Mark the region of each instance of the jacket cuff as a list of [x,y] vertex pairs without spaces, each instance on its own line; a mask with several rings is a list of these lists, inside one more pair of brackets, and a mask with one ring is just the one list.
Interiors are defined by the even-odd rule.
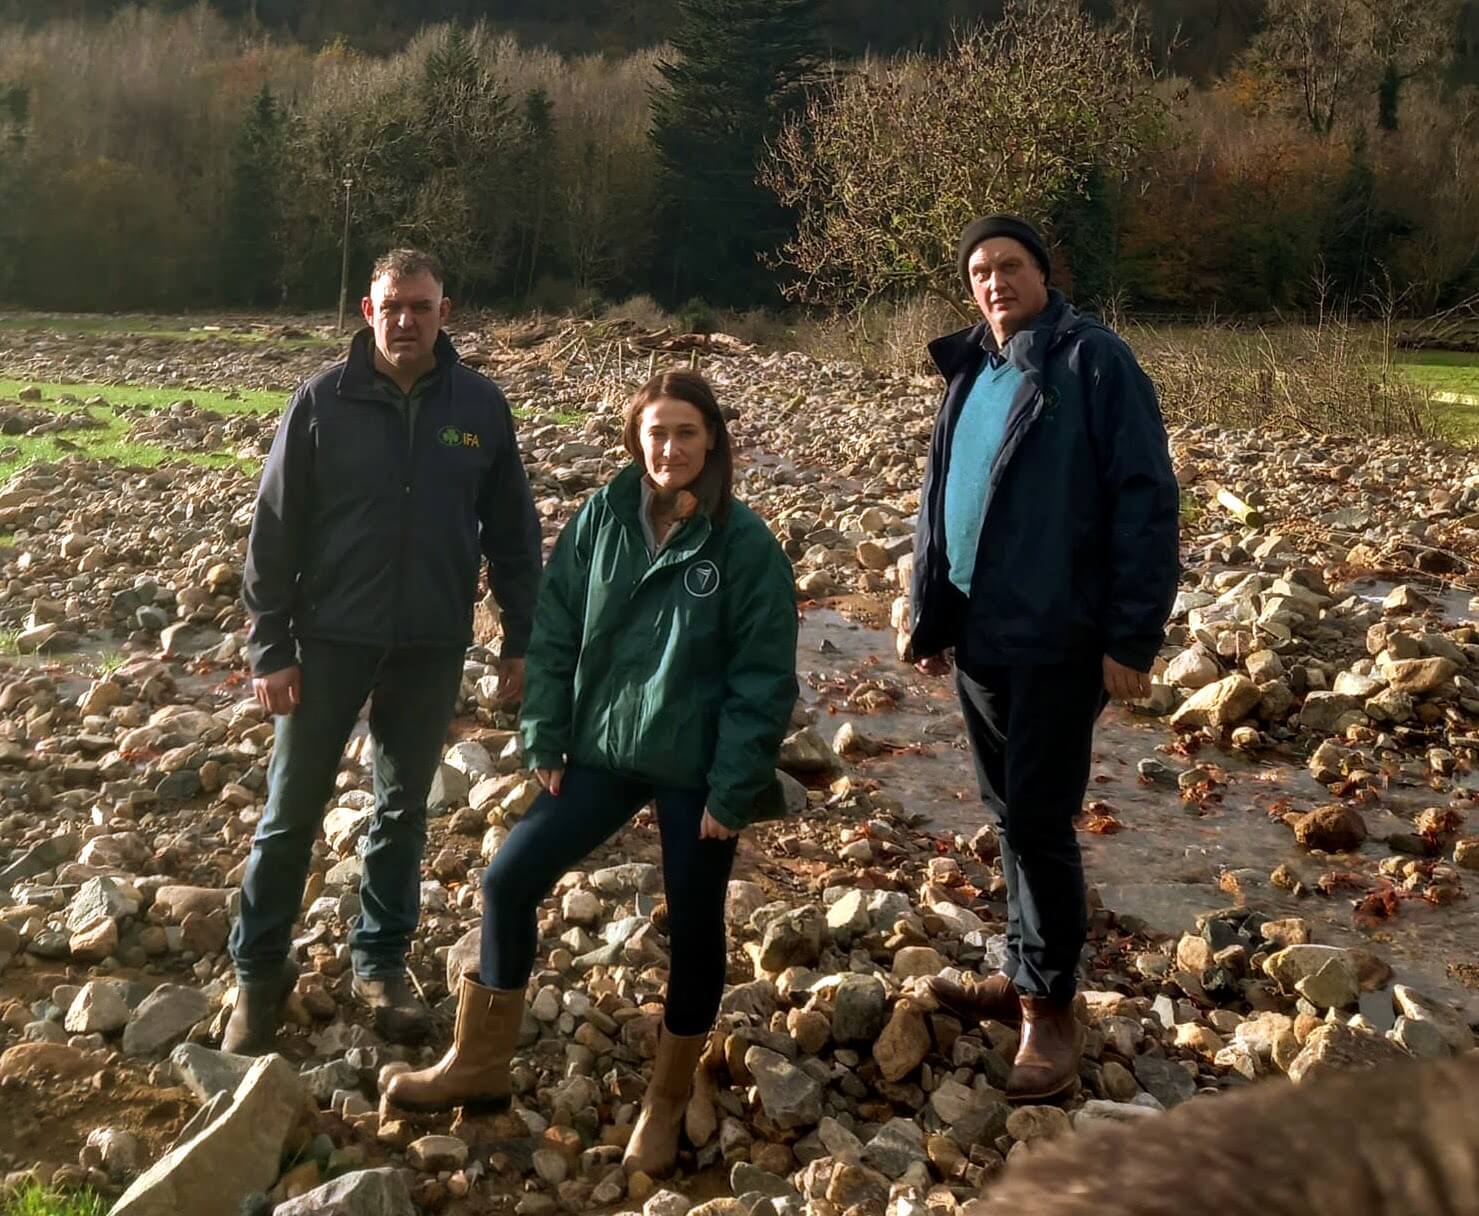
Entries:
[[1110,641],[1106,648],[1107,655],[1124,666],[1141,673],[1149,673],[1152,669],[1160,648],[1160,643],[1137,639],[1133,640]]
[[563,754],[551,752],[541,752],[537,753],[526,753],[526,768],[531,771],[538,769],[564,769],[567,765],[567,759]]
[[275,643],[256,652],[251,663],[252,673],[255,678],[262,678],[291,667],[299,665],[300,661],[295,641],[289,639],[284,641]]
[[749,825],[749,819],[732,811],[723,802],[716,799],[711,793],[706,802],[706,810],[721,824],[725,827],[735,831],[741,831]]

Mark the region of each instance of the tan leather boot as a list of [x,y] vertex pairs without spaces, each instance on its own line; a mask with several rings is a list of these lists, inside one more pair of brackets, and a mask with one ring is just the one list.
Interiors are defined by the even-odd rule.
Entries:
[[671,1173],[676,1166],[679,1138],[686,1106],[692,1090],[695,1069],[708,1037],[707,1033],[685,1036],[672,1035],[664,1026],[661,1034],[651,1080],[645,1093],[639,1118],[623,1157],[623,1167],[628,1175],[641,1171],[654,1179]]
[[470,975],[463,974],[452,1045],[436,1065],[417,1071],[401,1073],[392,1078],[385,1095],[390,1104],[408,1111],[439,1112],[461,1106],[466,1114],[487,1114],[508,1108],[511,1098],[510,1063],[517,1043],[524,1009],[524,990],[503,990],[484,987]]
[[1074,1012],[1072,1001],[1022,996],[1023,1028],[1017,1054],[1007,1082],[1007,1097],[1010,1102],[1024,1104],[1052,1102],[1071,1095],[1078,1087],[1078,1067],[1083,1045],[1083,1033]]
[[1021,1002],[1012,980],[999,971],[988,977],[966,975],[958,982],[939,975],[927,978],[926,986],[945,1009],[968,1022],[994,1020],[1011,1026],[1020,1022],[1022,1014]]

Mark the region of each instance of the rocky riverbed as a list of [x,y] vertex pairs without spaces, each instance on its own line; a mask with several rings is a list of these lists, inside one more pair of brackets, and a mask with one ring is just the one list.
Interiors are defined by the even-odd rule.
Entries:
[[[681,1176],[625,1181],[618,1165],[656,1039],[667,946],[655,827],[643,814],[547,901],[510,1115],[469,1121],[404,1117],[378,1101],[388,1075],[437,1051],[381,1043],[348,993],[347,924],[358,908],[358,846],[371,812],[363,726],[349,752],[316,854],[295,950],[304,967],[278,1057],[254,1065],[212,1051],[234,992],[225,948],[242,862],[261,809],[273,726],[248,697],[238,585],[255,484],[251,472],[171,463],[145,471],[79,459],[20,470],[0,490],[0,629],[15,633],[0,682],[0,1170],[128,1194],[118,1210],[329,1212],[645,1210],[650,1216],[957,1212],[987,1191],[1007,1160],[1095,1120],[1133,1120],[1277,1073],[1294,1076],[1470,1050],[1479,1013],[1479,771],[1479,463],[1472,452],[1404,442],[1172,428],[1184,496],[1184,579],[1151,699],[1106,714],[1082,828],[1096,895],[1081,1014],[1089,1029],[1081,1095],[1065,1108],[1008,1109],[1001,1094],[1015,1039],[1005,1026],[965,1026],[933,1006],[918,979],[946,968],[990,971],[1003,948],[1004,888],[947,683],[918,676],[894,651],[936,382],[748,348],[727,339],[583,325],[453,332],[521,410],[520,439],[548,539],[620,464],[619,407],[650,367],[697,361],[733,412],[742,495],[768,519],[796,564],[804,692],[784,754],[795,813],[746,833],[730,898],[730,986],[688,1115]],[[479,871],[533,797],[509,718],[494,709],[490,650],[469,651],[459,718],[436,787],[413,971],[447,1031],[455,970],[474,946]],[[286,388],[334,355],[296,330],[257,342],[0,333],[0,370],[41,383],[164,385],[181,389]],[[138,415],[134,434],[169,451],[261,453],[273,422],[190,407]],[[41,395],[0,406],[33,427],[73,407]],[[497,612],[479,611],[480,640],[494,643]]]

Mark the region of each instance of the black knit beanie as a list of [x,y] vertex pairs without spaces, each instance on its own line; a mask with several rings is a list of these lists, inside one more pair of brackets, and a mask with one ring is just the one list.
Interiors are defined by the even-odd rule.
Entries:
[[998,214],[974,219],[963,231],[957,249],[958,272],[969,293],[971,289],[968,273],[969,258],[976,247],[987,239],[1003,236],[1017,240],[1028,250],[1040,266],[1046,280],[1051,278],[1051,260],[1047,247],[1037,229],[1025,220],[1010,215]]

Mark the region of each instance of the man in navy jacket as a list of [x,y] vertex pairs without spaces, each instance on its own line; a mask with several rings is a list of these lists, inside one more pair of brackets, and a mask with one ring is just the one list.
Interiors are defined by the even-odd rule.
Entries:
[[298,388],[284,413],[263,473],[248,548],[243,594],[252,619],[249,646],[256,698],[277,718],[267,806],[255,834],[230,945],[240,990],[222,1042],[225,1050],[253,1055],[270,1049],[296,969],[288,956],[291,930],[303,897],[312,848],[348,737],[367,698],[373,742],[374,813],[361,847],[360,909],[350,934],[354,992],[370,1006],[382,1035],[412,1042],[429,1028],[429,1016],[407,983],[405,956],[418,921],[427,796],[439,763],[461,680],[481,565],[485,558],[504,626],[498,684],[505,700],[519,696],[541,565],[539,523],[519,456],[510,409],[496,385],[461,363],[442,327],[450,311],[440,262],[419,250],[395,250],[378,260],[362,310],[368,326],[353,338],[347,358]]
[[1083,869],[1073,824],[1088,785],[1093,727],[1109,696],[1127,700],[1145,696],[1179,577],[1177,488],[1155,392],[1125,342],[1049,288],[1051,260],[1040,234],[1024,220],[999,214],[972,222],[958,245],[958,267],[985,321],[932,343],[929,351],[948,385],[930,446],[916,536],[910,652],[923,672],[945,675],[953,655],[958,690],[983,799],[995,815],[1008,896],[1008,955],[1001,973],[959,984],[936,978],[930,985],[944,1004],[968,1016],[1024,1024],[1007,1094],[1018,1102],[1059,1099],[1075,1087],[1082,1040],[1071,1008],[1087,922]]

